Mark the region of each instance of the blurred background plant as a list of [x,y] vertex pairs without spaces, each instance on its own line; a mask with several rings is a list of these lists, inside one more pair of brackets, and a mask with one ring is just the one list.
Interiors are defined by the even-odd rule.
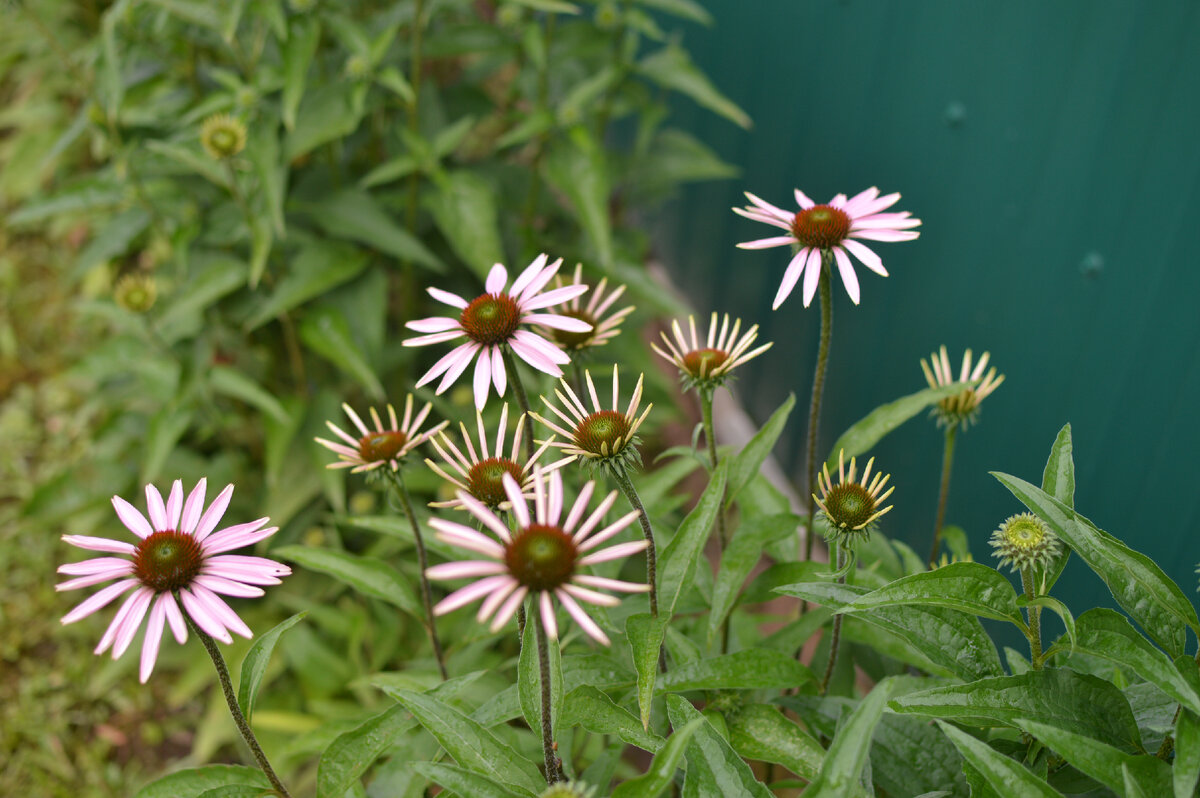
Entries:
[[[561,0],[409,0],[402,2],[291,0],[43,0],[9,3],[0,30],[0,203],[6,222],[0,229],[0,435],[6,455],[0,462],[0,655],[5,663],[0,685],[0,793],[122,796],[172,763],[236,759],[234,733],[202,663],[167,645],[157,677],[138,688],[131,657],[117,663],[92,657],[89,623],[63,630],[56,621],[69,606],[53,591],[53,566],[64,557],[58,535],[116,528],[108,497],[175,478],[237,484],[233,508],[246,517],[268,514],[282,528],[272,545],[307,544],[385,557],[408,548],[406,541],[356,530],[344,518],[378,511],[375,495],[325,467],[328,455],[311,441],[344,400],[361,408],[405,391],[431,355],[399,346],[403,322],[419,314],[426,284],[477,287],[493,261],[519,269],[543,251],[585,264],[585,276],[627,286],[641,316],[683,309],[647,275],[650,241],[638,219],[685,182],[730,177],[735,171],[691,135],[668,125],[670,99],[679,94],[742,127],[750,122],[690,61],[677,28],[710,20],[693,0],[568,3]],[[284,745],[293,767],[380,701],[363,680],[422,639],[419,624],[319,573],[301,574],[247,613],[256,631],[300,609],[312,614],[280,644],[286,666],[267,675],[277,682],[254,719],[270,747]],[[470,392],[463,388],[437,400],[439,418],[467,418]],[[649,373],[650,355],[628,335],[611,357]],[[648,393],[674,390],[669,378],[652,375]],[[428,497],[437,484],[430,474],[411,480]],[[505,655],[479,644],[476,657],[485,664]],[[404,795],[399,772],[379,781]]]

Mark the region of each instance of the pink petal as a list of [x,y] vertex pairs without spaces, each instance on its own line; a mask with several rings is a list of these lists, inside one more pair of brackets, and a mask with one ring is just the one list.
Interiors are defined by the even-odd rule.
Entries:
[[207,482],[206,478],[202,478],[190,494],[183,510],[180,531],[189,534],[194,533],[204,507]]
[[803,301],[804,307],[809,307],[816,292],[823,267],[821,250],[812,247],[809,253],[804,280],[804,292]]
[[104,653],[112,644],[116,636],[121,629],[125,620],[138,598],[139,594],[148,588],[141,587],[129,595],[114,616],[93,653],[97,655]]
[[809,248],[801,248],[790,260],[772,305],[773,310],[778,309],[790,294],[804,270],[809,252]]
[[649,541],[641,540],[616,545],[597,551],[578,560],[579,565],[590,565],[623,558],[642,551],[649,547]]
[[138,579],[127,579],[108,586],[82,602],[62,618],[60,622],[64,625],[75,622],[94,613],[106,606],[118,597],[138,584]]
[[794,198],[801,209],[806,210],[816,205],[816,203],[812,200],[799,189],[794,189]]
[[488,294],[498,294],[504,291],[507,281],[507,272],[505,267],[501,263],[496,263],[489,271],[485,284],[485,289]]
[[197,583],[193,583],[192,588],[193,593],[217,619],[229,629],[248,639],[253,637],[253,633],[240,618],[221,598],[211,591]]
[[532,367],[542,372],[561,377],[563,372],[553,361],[545,357],[542,353],[519,340],[513,340],[508,344],[515,355]]
[[158,597],[150,611],[145,632],[140,662],[139,677],[140,682],[144,684],[151,674],[155,665],[164,628],[165,614],[165,608],[164,599],[172,601],[169,593],[163,593]]
[[604,516],[612,506],[616,500],[618,492],[614,490],[609,493],[601,502],[575,534],[573,539],[577,546],[585,540],[595,526],[598,525]]
[[426,574],[430,579],[441,580],[472,578],[501,574],[506,572],[506,566],[502,563],[494,561],[459,561],[436,565],[426,569]]
[[560,602],[570,615],[583,630],[587,634],[598,642],[604,645],[610,645],[610,641],[599,627],[575,601],[567,594],[563,590],[559,589],[556,594]]
[[488,508],[468,493],[459,490],[457,497],[473,516],[494,532],[506,543],[510,541],[511,537],[507,526]]
[[510,474],[505,473],[502,477],[502,485],[512,506],[510,511],[516,519],[519,527],[524,528],[531,525],[531,520],[522,490]]
[[860,300],[860,289],[857,277],[849,258],[845,251],[840,247],[835,247],[833,251],[844,286],[853,303],[857,305]]
[[539,325],[570,332],[588,332],[593,329],[593,325],[585,321],[571,317],[554,314],[530,314],[522,317],[522,322]]
[[459,347],[453,351],[458,353],[458,360],[450,364],[438,386],[435,392],[438,396],[449,388],[463,373],[470,364],[472,359],[481,348],[479,344],[474,342],[468,342],[468,344]]
[[564,365],[570,362],[570,357],[564,353],[561,349],[542,337],[526,330],[518,330],[515,334],[515,339],[535,349],[547,359],[558,365]]
[[[514,284],[513,294],[516,298],[519,305],[523,306],[541,292],[558,271],[562,262],[562,257],[542,268],[540,272],[535,274],[528,284],[518,291],[517,284]],[[583,286],[586,292],[587,285]]]
[[757,222],[763,223],[786,230],[791,230],[791,223],[795,215],[789,215],[786,221],[753,207],[743,208],[733,207],[732,211],[739,215]]
[[166,512],[168,524],[168,529],[179,530],[180,515],[183,504],[183,492],[181,480],[176,479],[173,483],[166,506]]
[[234,484],[229,484],[212,503],[200,519],[195,530],[196,541],[203,541],[217,526],[229,505],[234,488]]
[[125,653],[134,638],[155,593],[149,588],[143,587],[133,593],[131,597],[132,603],[128,614],[123,621],[122,625],[115,637],[112,653],[112,659],[117,659]]
[[[55,585],[55,590],[60,592],[88,587],[112,580],[120,575],[107,572],[77,577]],[[128,575],[132,574],[132,566],[129,571],[124,575]]]
[[452,593],[438,603],[433,609],[434,615],[440,616],[461,608],[486,595],[490,595],[508,584],[510,590],[515,588],[517,582],[510,576],[505,574],[482,579],[464,587]]
[[482,603],[476,615],[476,620],[482,623],[487,621],[495,612],[497,608],[519,589],[519,584],[512,576],[496,577],[504,580]]
[[431,287],[426,289],[431,297],[440,302],[461,309],[468,307],[469,302],[459,296],[437,288]]
[[173,595],[169,593],[163,593],[158,600],[164,604],[166,618],[171,628],[173,635],[178,643],[182,644],[186,642],[187,638],[187,627],[182,614],[176,601]]
[[902,196],[898,193],[892,193],[863,204],[855,209],[856,213],[853,215],[859,217],[875,214],[889,207],[897,202]]
[[615,522],[578,545],[578,552],[584,552],[593,548],[614,536],[629,526],[640,515],[640,511],[633,510],[622,517]]
[[195,579],[195,583],[203,586],[215,593],[237,597],[246,598],[261,597],[265,592],[258,587],[213,574],[200,574]]
[[613,607],[620,605],[620,599],[607,594],[598,592],[582,586],[568,583],[563,585],[561,589],[580,601],[587,602],[599,606]]
[[622,592],[648,592],[650,586],[645,583],[634,583],[586,574],[577,574],[571,580],[581,585]]
[[888,273],[884,267],[879,256],[866,246],[852,239],[847,239],[842,242],[843,246],[861,262],[873,271],[882,276],[888,276]]
[[548,263],[548,257],[545,253],[541,253],[523,270],[514,282],[509,296],[520,299],[534,280],[540,276]]
[[[420,387],[434,379],[458,362],[464,352],[473,352],[478,345],[471,340],[454,348],[435,363],[421,378],[414,387]],[[466,355],[468,363],[470,355]]]
[[864,215],[861,209],[873,201],[878,195],[878,187],[871,187],[850,198],[845,204],[843,210],[853,219]]
[[407,347],[431,345],[453,340],[460,337],[466,333],[460,329],[414,337],[403,341],[402,345]]
[[485,407],[487,398],[489,385],[491,381],[491,357],[486,347],[479,354],[476,363],[473,382],[475,406],[479,411]]
[[[491,366],[492,380],[498,396],[503,398],[507,385],[506,376],[506,369],[504,363],[503,355],[499,346],[492,348],[491,358],[492,360]],[[484,439],[481,435],[480,441],[481,447],[485,445]],[[501,436],[503,433],[503,421],[501,427]],[[499,450],[496,455],[499,456]]]
[[588,481],[580,491],[573,505],[563,526],[564,531],[571,533],[578,522],[586,510],[595,487],[595,481]]
[[555,610],[549,591],[542,591],[539,596],[539,602],[541,621],[548,637],[552,640],[558,640],[558,629]]
[[122,498],[114,495],[111,500],[121,522],[138,537],[144,539],[152,534],[154,530],[144,516],[128,502]]
[[227,644],[233,643],[232,637],[216,617],[212,615],[203,603],[187,589],[182,589],[179,594],[185,610],[198,627],[211,637]]
[[547,511],[547,524],[558,526],[564,502],[562,477],[560,473],[556,471],[550,474],[550,480]]
[[109,574],[113,577],[122,576],[132,572],[132,560],[110,557],[103,557],[90,559],[74,563],[63,564],[58,567],[57,572],[68,575],[91,575],[103,573]]
[[497,631],[509,621],[515,613],[517,608],[524,599],[529,590],[523,586],[517,588],[499,609],[489,628],[493,632]]
[[[550,307],[563,304],[587,292],[588,285],[570,285],[544,292],[521,303],[521,311],[528,311]],[[597,315],[603,312],[598,311]]]
[[860,230],[850,233],[855,238],[884,242],[897,242],[914,240],[919,237],[919,232],[913,231],[885,230]]
[[203,544],[202,549],[205,556],[209,556],[250,546],[278,532],[278,527],[270,527],[256,530],[252,528],[269,520],[264,518],[241,527],[251,527],[245,531],[238,531],[240,527],[232,527],[228,530],[213,536]]
[[765,201],[750,192],[744,192],[745,196],[749,199],[752,204],[767,214],[783,221],[787,221],[793,219],[795,214]]
[[780,246],[789,246],[797,243],[797,239],[793,236],[780,236],[738,243],[737,248],[749,250],[757,250]]
[[456,523],[434,518],[429,520],[429,525],[436,530],[439,538],[453,545],[483,554],[499,560],[503,558],[505,551],[502,546],[478,532]]
[[422,319],[406,322],[405,327],[412,330],[423,333],[435,333],[453,330],[461,331],[462,328],[458,319],[447,317],[430,317]]
[[147,506],[151,524],[155,531],[160,531],[169,529],[164,502],[159,491],[155,486],[148,484],[145,488],[145,493],[147,501]]
[[78,535],[63,535],[62,540],[73,546],[89,550],[132,555],[136,551],[136,547],[131,543],[104,538]]

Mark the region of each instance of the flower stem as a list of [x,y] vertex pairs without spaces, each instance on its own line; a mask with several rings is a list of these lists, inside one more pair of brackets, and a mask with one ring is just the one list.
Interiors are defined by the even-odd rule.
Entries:
[[649,543],[647,550],[647,583],[649,587],[649,597],[651,613],[654,617],[658,618],[657,583],[657,562],[656,547],[650,522],[645,509],[623,465],[619,464],[609,470],[633,508],[639,512],[639,519],[644,537]]
[[952,467],[957,427],[957,423],[953,423],[946,429],[940,490],[935,523],[935,530],[929,560],[931,567],[935,562],[939,551]]
[[541,728],[546,778],[548,784],[553,784],[562,780],[553,740],[551,682],[547,636],[540,619],[534,619],[540,672],[541,702]]
[[[526,423],[532,425],[533,419],[527,394],[511,351],[508,346],[500,346],[507,376],[511,381],[518,404],[526,418]],[[532,460],[535,452],[535,445],[532,428],[524,438],[525,455],[527,462]]]
[[[1028,621],[1032,668],[1041,670],[1042,666],[1042,643],[1040,625],[1040,607],[1028,606],[1026,610]],[[1026,568],[1021,570],[1022,583],[1026,598],[1032,600],[1034,596],[1034,585],[1033,572],[1031,568]]]
[[407,490],[400,470],[384,469],[391,477],[401,500],[412,529],[417,553],[421,587],[422,601],[427,629],[441,676],[445,681],[448,677],[443,650],[437,633],[432,610],[432,592],[426,572],[427,568],[427,556],[422,534]]
[[[703,423],[712,473],[715,473],[718,465],[718,457],[714,431],[713,414],[713,391],[700,389],[699,393]],[[728,543],[724,514],[724,494],[716,516],[716,525],[720,547],[722,552]]]
[[283,798],[290,798],[290,794],[284,786],[270,764],[262,748],[252,731],[248,721],[240,708],[224,658],[212,637],[200,628],[185,611],[183,615],[189,628],[201,641],[213,662],[228,706],[234,721],[245,742],[250,749],[259,767],[266,776],[276,793]]
[[815,515],[811,497],[817,493],[816,451],[822,398],[832,331],[832,296],[830,271],[832,256],[830,250],[823,250],[821,273],[819,280],[819,297],[821,312],[821,326],[817,359],[815,369],[810,407],[806,459],[806,478],[808,482],[806,501],[810,506],[808,528],[806,533],[804,562],[811,560],[814,540],[812,519]]
[[[840,640],[840,634],[843,617],[842,613],[834,616],[830,642],[829,659],[820,688],[820,694],[825,695],[834,670],[837,658]],[[840,572],[845,566],[842,545],[835,540],[833,544],[835,549],[836,570]],[[842,574],[838,579],[838,584],[846,584],[846,575]]]

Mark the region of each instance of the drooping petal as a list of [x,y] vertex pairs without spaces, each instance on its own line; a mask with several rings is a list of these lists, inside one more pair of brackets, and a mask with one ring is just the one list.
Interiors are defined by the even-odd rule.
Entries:
[[551,594],[547,591],[542,591],[539,595],[538,601],[541,619],[544,628],[549,639],[554,640],[558,640],[558,629],[555,609],[551,598]]
[[58,567],[57,572],[68,575],[90,575],[104,573],[109,574],[113,577],[121,576],[132,573],[132,561],[120,558],[110,557],[103,557],[90,559],[74,563],[63,564]]
[[801,249],[791,258],[772,305],[773,310],[778,309],[790,294],[804,270],[808,255],[810,250],[806,247]]
[[169,593],[164,593],[159,596],[150,610],[141,653],[139,672],[139,681],[144,684],[151,674],[155,665],[165,624],[165,606],[163,602],[164,597],[170,600]]
[[171,628],[173,635],[178,643],[182,644],[186,642],[187,638],[187,626],[179,607],[173,595],[169,593],[165,593],[160,596],[159,600],[164,606],[166,619]]
[[610,640],[597,625],[578,604],[574,599],[563,590],[556,590],[556,595],[563,606],[585,633],[603,645],[610,645]]
[[[507,375],[502,353],[501,348],[498,346],[492,348],[491,357],[491,371],[493,384],[499,397],[503,397],[507,386]],[[480,437],[481,446],[485,445],[483,437]],[[499,450],[496,455],[499,456]]]
[[822,255],[820,249],[812,248],[809,252],[809,256],[805,268],[803,305],[808,307],[816,293],[822,269]]
[[183,589],[179,593],[184,609],[197,626],[211,637],[227,644],[231,644],[233,640],[227,629],[189,589]]
[[433,607],[434,616],[440,616],[461,608],[484,596],[490,595],[502,588],[505,584],[510,585],[510,589],[515,589],[516,583],[511,576],[504,574],[486,578],[470,584],[450,594]]
[[210,590],[197,583],[193,583],[191,589],[196,598],[203,602],[206,608],[227,628],[248,639],[253,637],[253,633],[235,612],[218,596]]
[[841,278],[848,295],[854,304],[859,304],[860,298],[860,288],[858,280],[848,255],[841,247],[834,247],[833,251]]
[[485,407],[491,380],[491,357],[486,347],[477,356],[473,382],[475,405],[478,411]]
[[112,656],[114,660],[123,655],[133,640],[155,594],[150,588],[141,587],[131,595],[131,607],[115,637],[113,645]]
[[842,242],[842,245],[861,262],[873,271],[882,276],[888,276],[887,270],[885,269],[879,256],[866,246],[852,239],[847,239]]
[[481,347],[477,342],[469,342],[465,345],[457,348],[452,352],[458,353],[458,360],[450,364],[435,392],[438,396],[444,392],[462,375],[470,364],[472,359]]
[[75,622],[92,614],[106,606],[118,597],[139,584],[137,579],[126,579],[108,586],[86,599],[63,617],[60,622],[64,625]]

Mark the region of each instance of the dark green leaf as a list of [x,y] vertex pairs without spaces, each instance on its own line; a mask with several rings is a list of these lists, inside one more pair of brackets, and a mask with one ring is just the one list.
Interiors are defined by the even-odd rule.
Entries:
[[307,213],[328,235],[341,239],[357,242],[402,261],[410,261],[434,271],[443,271],[443,265],[433,253],[417,238],[400,224],[366,191],[355,188],[346,188],[316,202],[307,202],[296,206]]
[[327,574],[352,587],[361,594],[386,601],[421,619],[423,614],[412,588],[397,570],[388,563],[380,559],[327,549],[294,545],[274,549],[273,554],[312,570]]
[[790,392],[788,397],[738,454],[731,459],[729,467],[729,484],[725,505],[730,507],[741,491],[760,470],[781,434],[795,403],[795,395]]
[[[1057,499],[1069,508],[1073,508],[1075,484],[1071,428],[1069,422],[1059,431],[1044,470],[1042,485],[1042,490]],[[1070,547],[1063,547],[1062,551],[1047,571],[1043,593],[1048,592],[1056,582],[1065,567],[1070,555]]]
[[227,190],[232,188],[231,173],[218,162],[211,159],[196,146],[188,147],[176,143],[158,140],[149,140],[144,145],[147,150],[163,157],[208,180],[220,188]]
[[269,789],[270,785],[263,773],[255,768],[233,765],[209,765],[178,771],[155,781],[144,787],[136,794],[135,798],[174,798],[197,795],[207,790],[225,786],[240,785],[257,785],[264,789]]
[[707,487],[700,497],[695,508],[685,517],[676,534],[667,546],[660,551],[658,562],[659,606],[662,616],[670,619],[680,598],[691,585],[697,564],[702,559],[701,554],[714,524],[726,486],[727,461],[723,461],[713,474]]
[[1175,756],[1172,770],[1174,793],[1175,798],[1193,798],[1197,783],[1200,778],[1200,717],[1188,710],[1182,709],[1177,719],[1175,730]]
[[363,114],[363,93],[368,86],[364,83],[359,86],[340,81],[332,81],[304,94],[296,115],[296,121],[285,140],[284,150],[287,161],[295,161],[320,146],[348,135],[357,129]]
[[687,767],[683,795],[698,798],[725,798],[732,796],[751,798],[771,798],[771,794],[764,785],[755,778],[750,768],[715,729],[685,698],[671,695],[667,697],[668,713],[672,727],[679,729],[697,720],[701,721],[686,750]]
[[745,112],[721,93],[692,61],[687,52],[682,47],[672,44],[642,59],[637,67],[639,72],[648,79],[667,89],[679,92],[689,97],[702,106],[728,119],[741,127],[749,129],[752,121]]
[[770,649],[748,649],[742,651],[676,666],[657,677],[656,692],[677,692],[699,690],[792,688],[813,680],[812,672],[792,657]]
[[1069,648],[1074,649],[1076,638],[1076,629],[1074,617],[1064,603],[1048,595],[1035,596],[1031,599],[1024,595],[1019,595],[1017,601],[1018,606],[1024,608],[1035,607],[1033,608],[1049,609],[1059,616],[1065,627]]
[[654,757],[647,772],[642,775],[621,783],[612,793],[610,798],[658,798],[673,781],[675,772],[692,738],[705,722],[703,718],[696,718],[680,728],[676,728],[663,747]]
[[206,256],[192,258],[192,276],[167,302],[158,318],[159,333],[167,342],[172,343],[178,339],[180,324],[190,321],[193,315],[199,314],[223,297],[243,286],[247,280],[247,267],[244,262],[223,256]]
[[516,791],[497,783],[492,779],[464,769],[448,765],[430,762],[418,762],[413,764],[414,770],[445,789],[465,798],[521,798],[534,794],[526,790]]
[[627,618],[625,629],[631,650],[633,661],[637,674],[637,698],[641,722],[644,728],[648,728],[661,648],[665,632],[666,620],[662,617],[655,618],[649,614],[636,614]]
[[362,348],[354,340],[347,320],[338,309],[326,307],[305,316],[299,327],[299,336],[306,346],[355,379],[376,402],[384,399],[384,389],[374,371],[364,357]]
[[[46,199],[38,200],[27,203],[7,217],[5,221],[7,226],[29,225],[57,216],[119,205],[127,199],[123,188],[107,182],[95,181],[67,190]],[[115,5],[108,13],[116,9]]]
[[[537,730],[541,729],[542,707],[541,676],[539,670],[539,660],[536,637],[536,624],[541,621],[535,618],[525,625],[518,665],[518,695],[523,715],[530,728]],[[551,694],[551,713],[553,734],[557,739],[557,730],[562,708],[564,689],[560,647],[557,640],[548,639],[547,657],[550,670]]]
[[168,458],[191,423],[193,412],[192,407],[181,407],[171,404],[163,407],[150,418],[145,442],[140,482],[145,483],[153,482],[159,475]]
[[926,605],[941,606],[989,618],[1010,621],[1024,630],[1025,624],[1016,602],[1017,596],[1009,580],[995,570],[980,563],[964,562],[951,564],[931,571],[907,576],[856,599],[848,610],[859,612],[880,607]]
[[598,264],[603,269],[611,268],[613,260],[613,246],[609,212],[609,178],[604,152],[587,131],[581,127],[571,131],[570,135],[550,148],[543,166],[545,178],[570,201],[575,213],[595,252]]
[[1106,583],[1119,605],[1144,629],[1147,634],[1173,657],[1182,655],[1186,639],[1186,628],[1200,629],[1195,609],[1183,592],[1153,561],[1096,527],[1092,523],[1052,496],[1023,480],[1003,473],[992,472],[995,477],[1032,511],[1041,517]]
[[942,399],[960,392],[972,383],[954,383],[936,388],[927,388],[878,407],[845,431],[834,444],[825,462],[832,468],[837,465],[839,453],[844,450],[846,460],[867,453],[884,437],[899,426]]
[[639,719],[629,712],[613,703],[609,697],[591,685],[584,685],[573,690],[564,698],[561,726],[564,730],[580,726],[596,734],[615,735],[625,742],[652,753],[657,752],[663,745],[665,741],[657,735],[646,731]]
[[208,385],[216,393],[233,398],[255,407],[280,423],[286,424],[291,419],[282,404],[270,393],[243,373],[231,367],[219,365],[211,368],[208,372]]
[[291,262],[289,271],[276,285],[272,294],[246,322],[246,330],[251,331],[302,304],[357,276],[368,264],[368,256],[357,248],[349,245],[329,242],[314,242],[305,246]]
[[892,689],[891,679],[886,679],[877,685],[855,708],[841,725],[827,752],[817,776],[805,791],[807,798],[835,798],[862,793],[860,778],[867,761],[870,747],[863,742],[871,739]]
[[481,279],[485,278],[492,265],[506,261],[500,233],[494,187],[485,180],[470,172],[459,170],[435,181],[436,191],[428,196],[429,206],[438,227],[460,259]]
[[195,798],[272,798],[275,794],[273,789],[247,784],[229,785],[206,790],[198,794]]
[[706,10],[694,0],[638,0],[638,4],[651,8],[708,26],[712,25],[712,18],[708,11]]
[[270,657],[279,638],[282,634],[305,617],[306,612],[301,612],[290,617],[256,639],[246,653],[241,664],[238,694],[238,703],[247,721],[251,720],[256,698],[268,665]]
[[708,643],[712,645],[722,625],[738,598],[740,588],[762,556],[764,547],[796,532],[799,518],[790,514],[781,514],[743,519],[722,554],[719,568],[713,587],[712,608],[709,614]]
[[798,725],[789,719],[777,708],[762,704],[751,704],[741,708],[727,718],[730,744],[737,753],[746,759],[764,761],[782,765],[803,778],[811,780],[820,768],[825,752],[819,743]]
[[1061,668],[1029,671],[1025,674],[984,679],[970,684],[940,687],[908,694],[895,699],[889,704],[895,712],[947,719],[978,726],[1016,726],[1016,719],[1025,718],[1086,735],[1132,753],[1141,749],[1141,737],[1128,701],[1114,685],[1097,677]]
[[1002,796],[1021,796],[1025,798],[1064,798],[1061,793],[1051,787],[1017,762],[1001,754],[982,741],[938,719],[938,725],[954,744],[969,764],[981,774],[989,786]]
[[875,730],[870,753],[873,781],[890,795],[933,794],[945,789],[944,795],[965,798],[970,793],[962,772],[962,759],[952,744],[932,725],[923,719],[885,713]]
[[1124,779],[1121,768],[1126,767],[1137,776],[1138,783],[1145,787],[1150,787],[1153,795],[1165,796],[1170,792],[1171,768],[1164,762],[1149,754],[1131,755],[1099,741],[1058,727],[1024,719],[1017,719],[1015,724],[1058,753],[1077,769],[1119,793],[1124,792]]
[[282,162],[279,140],[277,136],[277,125],[261,122],[255,125],[247,153],[254,166],[262,193],[263,201],[275,235],[281,238],[286,235],[283,201],[287,190],[288,166]]
[[523,5],[532,9],[549,13],[561,13],[575,15],[580,13],[579,7],[563,0],[513,0],[516,4]]

